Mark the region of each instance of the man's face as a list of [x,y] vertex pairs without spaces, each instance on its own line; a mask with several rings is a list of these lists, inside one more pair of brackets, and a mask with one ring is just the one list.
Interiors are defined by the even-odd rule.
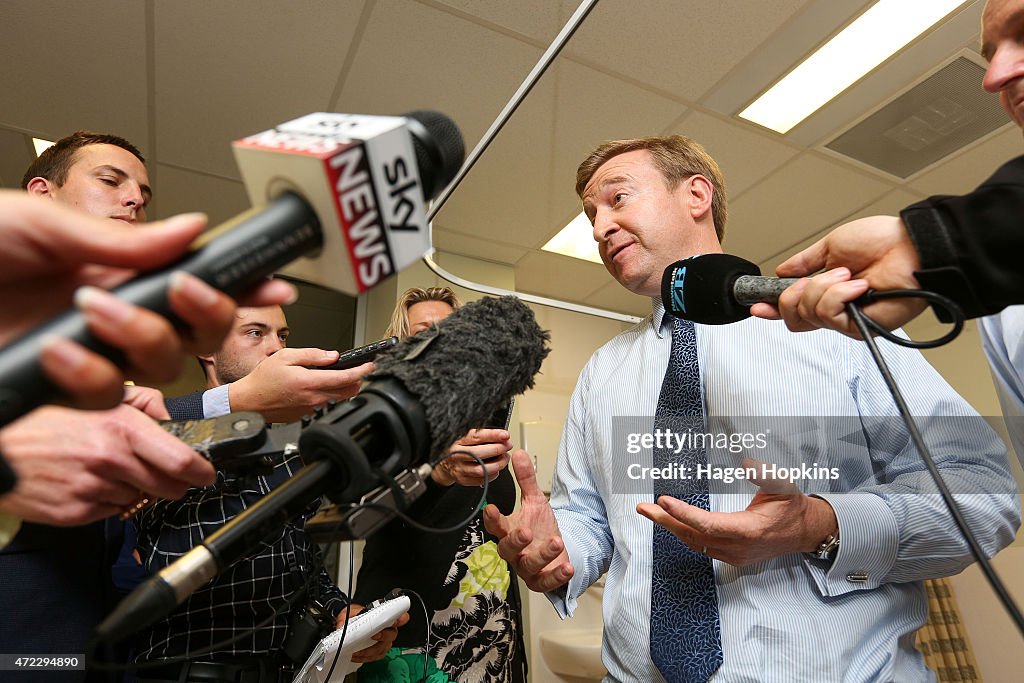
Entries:
[[[582,197],[584,210],[593,225],[593,235],[606,268],[615,279],[629,291],[646,296],[659,296],[663,270],[674,261],[687,256],[721,250],[712,226],[709,237],[706,227],[696,223],[691,186],[697,177],[706,183],[702,176],[690,177],[671,190],[646,150],[636,150],[613,157],[600,166],[587,183]],[[706,214],[710,221],[710,202]]]
[[241,307],[237,309],[235,322],[219,351],[206,359],[212,361],[216,378],[221,385],[239,380],[253,371],[258,364],[277,351],[286,346],[289,331],[283,310],[278,305],[268,307]]
[[119,219],[130,223],[146,221],[145,207],[151,197],[148,175],[144,164],[132,153],[116,145],[94,144],[78,149],[63,185],[59,187],[54,183],[47,181],[45,193],[51,197],[91,215]]
[[982,54],[989,63],[983,82],[984,88],[990,92],[998,92],[1003,107],[1018,126],[1024,127],[1024,0],[988,0],[983,11],[982,24]]

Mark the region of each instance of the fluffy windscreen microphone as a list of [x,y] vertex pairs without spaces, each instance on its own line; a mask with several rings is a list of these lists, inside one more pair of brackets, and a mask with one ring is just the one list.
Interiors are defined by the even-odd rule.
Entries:
[[534,378],[549,351],[550,334],[539,327],[531,309],[517,298],[507,296],[500,298],[483,298],[457,309],[436,327],[404,340],[390,352],[376,361],[376,369],[368,378],[369,383],[364,391],[374,391],[380,382],[389,378],[397,380],[422,404],[430,435],[430,457],[432,461],[471,429],[480,426],[499,408],[534,385]]

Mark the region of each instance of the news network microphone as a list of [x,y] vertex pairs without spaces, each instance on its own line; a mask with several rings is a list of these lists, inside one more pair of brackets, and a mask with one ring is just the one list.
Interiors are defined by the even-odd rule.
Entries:
[[244,557],[323,494],[338,504],[354,503],[373,488],[393,484],[393,476],[412,466],[437,464],[452,444],[514,396],[533,386],[535,376],[548,352],[549,334],[539,328],[531,310],[514,297],[480,299],[458,309],[434,328],[404,340],[379,360],[375,371],[357,396],[335,408],[302,432],[298,447],[307,466],[197,546],[139,586],[97,627],[97,640],[113,643],[169,614],[175,606],[225,568]]
[[798,280],[794,278],[764,277],[756,264],[732,255],[716,253],[694,256],[675,262],[665,270],[662,281],[662,298],[666,311],[676,317],[703,324],[727,324],[737,322],[750,316],[750,306],[759,302],[776,303],[780,294]]
[[352,295],[359,294],[423,256],[431,248],[423,201],[437,196],[456,174],[465,158],[462,137],[454,123],[438,112],[419,111],[400,117],[328,113],[313,113],[235,142],[234,154],[252,203],[268,202],[285,192],[298,192],[311,206],[320,220],[324,239],[323,251],[331,256],[299,260],[281,272]]
[[[163,269],[141,275],[112,290],[121,300],[155,311],[183,327],[170,310],[166,296],[171,273],[181,269],[229,294],[240,294],[300,256],[314,255],[317,260],[306,260],[293,272],[302,278],[352,294],[362,290],[423,255],[429,249],[429,238],[423,218],[423,200],[435,197],[454,176],[462,162],[463,146],[459,130],[451,120],[437,112],[412,112],[407,118],[317,113],[282,126],[289,130],[310,117],[322,122],[320,134],[296,132],[255,136],[265,142],[240,142],[247,150],[238,158],[251,196],[270,203],[245,213],[201,235],[191,253]],[[89,332],[84,316],[74,308],[0,348],[0,427],[62,394],[44,374],[37,358],[46,335],[70,339],[124,367],[125,359],[120,349],[100,341]],[[272,137],[278,146],[274,153],[266,151]],[[287,138],[296,149],[285,151]],[[310,169],[311,158],[318,166],[319,172]]]

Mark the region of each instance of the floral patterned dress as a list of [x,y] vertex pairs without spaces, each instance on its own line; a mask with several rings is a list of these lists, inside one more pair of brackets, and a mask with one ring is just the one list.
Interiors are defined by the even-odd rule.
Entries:
[[[396,521],[367,541],[354,600],[364,604],[396,587],[412,589],[422,596],[431,614],[429,654],[426,680],[430,683],[518,683],[526,680],[520,603],[517,580],[507,563],[499,557],[495,540],[484,529],[479,513],[463,531],[439,535],[420,532]],[[363,665],[357,673],[360,683],[390,683],[423,681],[424,647],[426,640],[422,608],[413,596],[409,624],[401,628],[395,645],[383,660]],[[447,526],[466,515],[480,499],[480,489],[453,486],[450,490],[439,490],[413,512],[413,517],[431,526]],[[487,498],[508,515],[515,503],[515,487],[507,469],[491,485]]]

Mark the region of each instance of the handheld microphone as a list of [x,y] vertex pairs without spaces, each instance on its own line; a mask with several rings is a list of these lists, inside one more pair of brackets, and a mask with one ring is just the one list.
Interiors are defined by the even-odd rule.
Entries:
[[323,248],[332,258],[301,259],[282,272],[356,296],[421,257],[431,248],[423,201],[435,197],[456,174],[465,156],[461,135],[452,121],[438,112],[417,111],[404,118],[332,113],[310,114],[233,143],[235,156],[252,203],[259,204],[286,192],[299,192],[319,216],[324,240]]
[[127,596],[97,629],[97,638],[112,643],[155,622],[227,566],[248,555],[252,549],[323,494],[338,503],[354,502],[373,488],[393,481],[393,475],[412,466],[436,465],[451,444],[516,395],[533,386],[534,378],[547,354],[549,334],[539,328],[529,307],[513,297],[480,299],[458,309],[434,328],[404,340],[382,359],[366,385],[356,397],[334,409],[303,431],[298,448],[308,465],[197,546],[152,577]]
[[[248,150],[238,157],[247,180],[252,197],[272,200],[266,207],[249,211],[199,237],[193,251],[164,269],[140,275],[112,290],[119,298],[163,315],[176,324],[181,324],[168,307],[167,291],[170,274],[181,269],[229,294],[239,294],[300,256],[316,253],[317,261],[306,261],[296,272],[313,281],[351,293],[359,292],[426,253],[430,245],[425,225],[416,221],[423,213],[423,200],[435,196],[454,176],[462,160],[462,139],[454,122],[437,112],[414,112],[407,118],[324,114],[310,115],[329,121],[336,117],[350,122],[343,134],[288,133],[298,150],[268,152],[257,143],[239,143]],[[82,314],[72,309],[0,348],[0,427],[61,394],[45,375],[38,360],[42,341],[47,334],[70,339],[124,367],[125,357],[120,350],[93,337]],[[308,168],[310,148],[318,149],[319,177],[315,177]],[[275,162],[275,174],[259,175],[260,163],[271,156]],[[388,216],[386,231],[365,216]],[[356,241],[351,249],[345,247],[341,234],[343,230]],[[386,241],[394,234],[400,235],[392,246]],[[403,183],[397,187],[386,182],[392,178]]]
[[727,324],[740,321],[750,316],[750,306],[759,302],[776,303],[781,292],[796,282],[796,278],[764,277],[756,264],[732,255],[715,253],[695,256],[680,260],[666,268],[662,281],[662,298],[666,311],[676,317],[704,324]]

